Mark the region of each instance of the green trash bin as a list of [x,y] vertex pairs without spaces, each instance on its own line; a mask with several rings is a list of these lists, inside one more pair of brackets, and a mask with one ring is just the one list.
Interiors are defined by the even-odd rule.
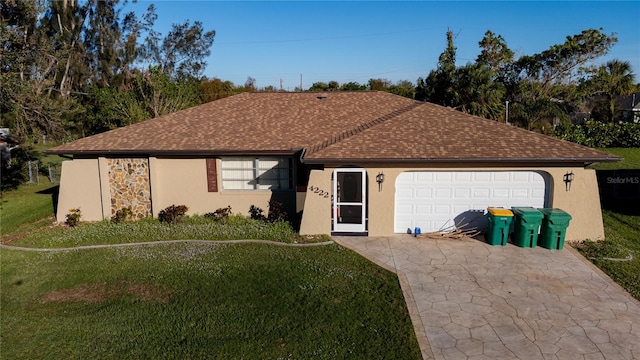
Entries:
[[567,228],[572,217],[567,213],[560,209],[554,208],[543,208],[538,210],[544,214],[540,234],[539,245],[547,249],[556,250],[562,250],[564,243]]
[[488,226],[487,242],[491,245],[497,245],[506,246],[511,222],[512,222],[513,214],[510,210],[501,208],[494,208],[490,207],[487,210]]
[[511,209],[514,215],[514,233],[512,239],[512,243],[520,247],[531,248],[535,248],[537,244],[540,227],[544,216],[543,213],[532,207],[512,207]]

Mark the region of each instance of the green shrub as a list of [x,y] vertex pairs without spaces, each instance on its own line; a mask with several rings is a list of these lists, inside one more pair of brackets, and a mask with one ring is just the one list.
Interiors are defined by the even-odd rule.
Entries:
[[284,210],[283,204],[279,202],[271,199],[268,203],[269,208],[269,212],[268,216],[264,216],[264,210],[251,204],[249,211],[251,219],[263,221],[273,223],[281,221],[287,221],[287,214]]
[[159,222],[165,222],[171,224],[176,224],[180,222],[188,210],[188,207],[184,205],[172,205],[160,211],[158,215]]
[[38,161],[38,153],[31,147],[27,145],[20,145],[20,146],[11,150],[7,147],[0,147],[0,191],[12,190],[25,183],[29,180],[28,169],[28,161]]
[[81,219],[81,210],[78,208],[73,208],[68,211],[70,212],[66,214],[66,219],[65,224],[71,227],[74,227],[78,225]]
[[220,208],[215,211],[211,213],[206,213],[204,216],[205,218],[212,219],[219,222],[226,223],[228,217],[232,214],[232,210],[230,205],[225,208]]
[[621,147],[625,148],[632,147],[640,147],[640,124],[624,122],[610,123],[605,123],[593,120],[589,120],[582,124],[578,125],[568,124],[558,126],[555,131],[555,136],[562,139],[591,147],[607,148],[608,147]]
[[255,206],[256,205],[251,205],[249,209],[249,211],[251,219],[256,220],[265,221],[268,219],[267,218],[264,214],[264,210],[260,208]]
[[117,210],[115,214],[112,218],[111,221],[117,224],[127,220],[127,219],[132,217],[133,213],[130,207],[128,207]]
[[279,202],[274,200],[270,200],[268,204],[269,204],[269,210],[268,221],[272,223],[279,221],[286,221],[287,217],[287,213],[284,211],[284,207],[282,203]]

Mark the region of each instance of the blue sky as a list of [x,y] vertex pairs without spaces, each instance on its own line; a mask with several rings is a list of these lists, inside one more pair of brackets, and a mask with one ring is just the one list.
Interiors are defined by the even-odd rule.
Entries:
[[165,34],[173,23],[201,21],[206,30],[216,30],[216,36],[205,75],[231,81],[238,85],[243,84],[249,76],[255,79],[258,87],[273,86],[291,90],[300,85],[300,78],[305,89],[318,81],[358,82],[365,85],[370,78],[385,78],[392,81],[407,80],[415,83],[418,77],[424,77],[437,66],[438,57],[446,45],[446,30],[454,31],[458,66],[474,61],[479,52],[478,43],[488,29],[504,37],[508,45],[518,56],[538,53],[587,28],[602,28],[606,34],[615,33],[619,41],[601,62],[614,58],[630,62],[636,75],[636,82],[640,82],[640,2],[636,1],[540,1],[532,2],[476,1],[466,2],[414,1],[410,2],[372,1],[278,2],[139,0],[137,4],[129,4],[126,9],[142,14],[151,3],[155,3],[158,16],[155,29]]

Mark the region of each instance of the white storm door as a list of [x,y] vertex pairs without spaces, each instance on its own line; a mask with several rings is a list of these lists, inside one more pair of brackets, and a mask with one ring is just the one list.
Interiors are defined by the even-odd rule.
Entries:
[[336,232],[366,232],[366,173],[364,169],[358,168],[343,168],[334,170],[333,183],[334,207],[333,212],[334,216],[333,223],[333,230]]

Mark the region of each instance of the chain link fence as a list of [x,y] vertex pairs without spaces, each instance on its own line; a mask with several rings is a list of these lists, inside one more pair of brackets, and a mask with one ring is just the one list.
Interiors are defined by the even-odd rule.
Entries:
[[60,183],[61,168],[61,164],[59,163],[49,163],[48,166],[48,177],[50,182],[56,184]]
[[28,164],[28,174],[29,178],[28,183],[37,184],[39,184],[39,170],[38,163],[34,161],[29,161]]
[[[46,166],[46,170],[42,169],[42,175],[46,176],[50,183],[56,184],[60,184],[61,167],[61,163],[48,163]],[[39,165],[37,161],[28,161],[28,183],[33,184],[39,184],[39,176],[40,172]]]

